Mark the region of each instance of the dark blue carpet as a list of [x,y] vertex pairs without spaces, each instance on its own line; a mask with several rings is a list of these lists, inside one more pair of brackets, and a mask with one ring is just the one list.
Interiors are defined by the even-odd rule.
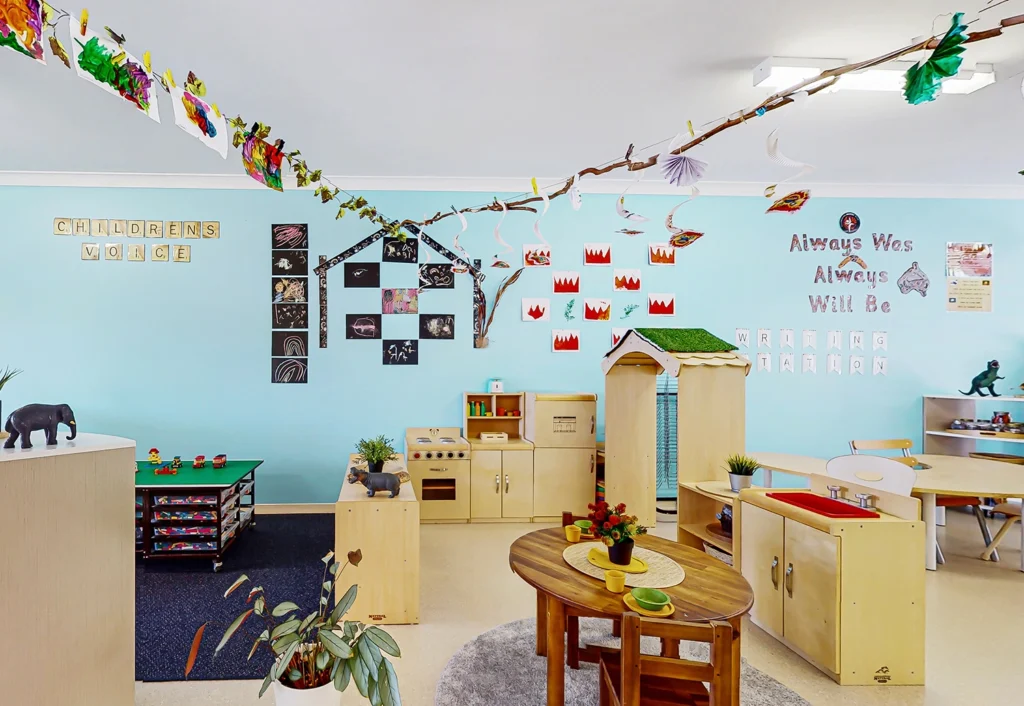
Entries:
[[[289,599],[298,604],[304,616],[316,609],[324,566],[320,560],[334,545],[334,514],[308,515],[258,515],[256,527],[245,531],[228,551],[221,572],[213,573],[211,560],[138,560],[136,568],[136,679],[144,681],[182,681],[184,667],[195,630],[205,622],[210,621],[190,680],[264,679],[272,660],[263,647],[248,663],[246,658],[255,639],[264,628],[255,616],[251,616],[214,661],[213,651],[231,621],[250,607],[245,605],[250,586],[264,586],[270,606]],[[252,582],[225,599],[222,595],[240,574],[247,574]]]

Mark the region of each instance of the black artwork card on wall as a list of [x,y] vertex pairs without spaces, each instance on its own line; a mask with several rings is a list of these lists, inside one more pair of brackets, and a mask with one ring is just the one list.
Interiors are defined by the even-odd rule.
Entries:
[[272,371],[271,382],[284,384],[307,383],[308,379],[308,369],[306,359],[292,358],[272,358]]
[[414,264],[418,262],[418,241],[416,238],[408,237],[403,241],[396,237],[386,236],[383,240],[382,261],[392,263],[409,263]]
[[382,344],[384,365],[418,365],[418,340],[406,340],[383,340]]
[[276,224],[271,227],[272,233],[272,249],[308,249],[308,224]]
[[304,276],[308,275],[308,271],[307,252],[303,250],[277,250],[272,252],[272,275],[277,276]]
[[272,356],[279,357],[293,357],[304,358],[308,357],[308,331],[276,331],[272,333]]
[[455,316],[450,314],[419,314],[419,338],[424,339],[449,340],[455,338]]
[[354,340],[367,339],[382,339],[382,314],[348,314],[346,317],[346,339]]
[[272,304],[272,317],[273,323],[272,328],[277,329],[308,329],[308,313],[306,304]]
[[272,300],[274,304],[287,303],[305,303],[307,300],[307,278],[303,277],[295,278],[272,278]]
[[419,271],[420,290],[439,289],[454,289],[455,285],[455,276],[453,272],[453,266],[450,264],[420,264]]
[[380,288],[380,263],[345,262],[344,265],[344,286],[347,288]]

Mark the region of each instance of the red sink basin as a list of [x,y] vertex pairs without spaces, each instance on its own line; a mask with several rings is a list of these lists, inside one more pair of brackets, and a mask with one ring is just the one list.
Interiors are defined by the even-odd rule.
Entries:
[[790,504],[826,517],[842,519],[878,518],[880,514],[850,504],[808,492],[780,492],[776,493],[766,493],[767,497]]

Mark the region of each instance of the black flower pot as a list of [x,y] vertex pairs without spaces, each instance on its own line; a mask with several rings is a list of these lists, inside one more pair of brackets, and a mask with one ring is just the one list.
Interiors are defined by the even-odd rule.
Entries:
[[608,547],[608,552],[609,560],[614,564],[624,566],[628,566],[631,562],[634,545],[634,540],[628,539]]
[[382,472],[385,463],[382,459],[381,461],[367,462],[368,467],[368,471],[372,473],[378,473]]
[[723,532],[728,535],[732,534],[733,521],[732,508],[726,505],[722,509],[716,516],[720,521]]

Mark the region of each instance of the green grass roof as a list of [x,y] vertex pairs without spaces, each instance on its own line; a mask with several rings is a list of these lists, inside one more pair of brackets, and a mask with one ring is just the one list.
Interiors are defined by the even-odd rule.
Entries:
[[691,353],[714,353],[734,351],[736,347],[702,329],[654,328],[636,328],[635,332],[666,352]]

